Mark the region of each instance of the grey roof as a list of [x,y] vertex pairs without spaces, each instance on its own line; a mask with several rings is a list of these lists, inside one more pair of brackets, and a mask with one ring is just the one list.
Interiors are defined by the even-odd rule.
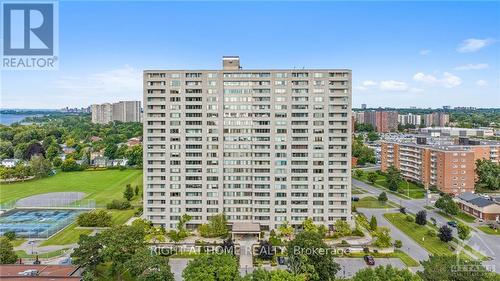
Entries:
[[483,198],[484,197],[479,197],[474,199],[473,199],[469,201],[468,202],[476,206],[481,207],[490,206],[488,205],[496,204],[495,202],[489,199]]
[[461,194],[460,193],[459,197],[461,200],[468,201],[478,198],[479,198],[479,196],[470,192],[465,192]]

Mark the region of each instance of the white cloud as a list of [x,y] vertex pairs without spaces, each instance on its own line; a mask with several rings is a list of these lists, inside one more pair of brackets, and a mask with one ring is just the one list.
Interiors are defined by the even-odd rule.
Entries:
[[477,52],[478,51],[494,42],[494,40],[490,39],[477,39],[472,38],[464,40],[459,46],[458,45],[457,51],[461,53]]
[[424,56],[430,54],[431,52],[431,50],[427,49],[422,49],[424,50],[420,50],[419,54]]
[[134,98],[139,100],[142,95],[142,72],[128,65],[126,65],[120,68],[81,76],[63,76],[54,82],[54,86],[69,95],[74,94],[83,94],[89,96],[105,97],[107,95],[115,97],[112,101],[120,99]]
[[481,87],[487,86],[488,85],[488,81],[484,80],[478,80],[476,81],[476,85],[477,85]]
[[489,65],[485,63],[480,63],[476,64],[471,64],[461,65],[454,68],[454,70],[476,70],[485,69],[489,67]]
[[462,79],[459,77],[450,73],[446,72],[443,73],[443,77],[442,78],[438,78],[432,75],[419,72],[421,73],[417,73],[413,76],[413,80],[420,82],[428,86],[438,86],[448,88],[453,88],[458,86],[462,84]]
[[362,85],[366,87],[372,86],[376,86],[378,83],[372,80],[366,80],[362,82]]
[[385,81],[381,81],[379,87],[381,91],[404,91],[408,90],[409,87],[408,87],[407,83],[399,81],[391,80],[387,80]]

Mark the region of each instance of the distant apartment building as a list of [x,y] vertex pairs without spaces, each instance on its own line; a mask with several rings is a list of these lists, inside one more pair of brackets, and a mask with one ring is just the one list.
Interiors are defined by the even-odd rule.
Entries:
[[393,131],[397,131],[398,125],[398,111],[364,111],[364,123],[371,124],[375,128],[377,132],[381,133],[385,133]]
[[366,104],[362,104],[361,107],[361,109],[365,110],[367,107],[367,105]]
[[402,125],[406,125],[408,124],[413,125],[418,128],[421,124],[421,115],[417,115],[409,113],[410,114],[402,115],[398,115],[398,123]]
[[113,121],[128,122],[141,122],[141,101],[119,101],[121,102],[111,104],[111,103],[97,104],[91,105],[92,119],[92,123],[106,124]]
[[442,112],[432,112],[434,113],[426,114],[424,116],[424,123],[426,127],[443,127],[449,124],[449,114],[446,114]]
[[435,186],[440,190],[446,193],[455,194],[474,191],[475,175],[475,161],[478,159],[489,159],[498,164],[499,158],[500,142],[490,142],[474,140],[462,139],[458,143],[454,140],[440,140],[430,143],[426,137],[420,137],[415,141],[384,141],[381,145],[381,170],[386,171],[388,167],[393,166],[400,170],[402,176],[408,180],[421,183],[426,187]]
[[287,221],[296,226],[311,217],[315,223],[332,227],[336,220],[351,221],[351,71],[344,69],[299,69],[247,70],[240,68],[239,57],[223,57],[223,70],[144,70],[144,216],[155,224],[173,228],[184,213],[193,217],[186,227],[194,228],[210,219],[212,215],[224,213],[233,226],[244,224],[257,225],[263,230],[273,229]]
[[365,118],[364,111],[360,111],[358,112],[353,112],[353,117],[354,115],[355,122],[360,123],[364,123]]
[[495,135],[494,129],[490,128],[469,128],[447,127],[429,127],[425,128],[421,128],[419,133],[435,137],[445,136],[446,137],[490,137]]

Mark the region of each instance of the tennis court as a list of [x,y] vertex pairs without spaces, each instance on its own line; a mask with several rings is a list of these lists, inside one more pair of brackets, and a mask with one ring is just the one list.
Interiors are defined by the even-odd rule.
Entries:
[[0,235],[2,235],[6,232],[10,231],[14,231],[17,236],[32,238],[47,238],[68,225],[73,222],[81,211],[82,210],[60,209],[62,210],[53,209],[55,210],[32,209],[14,209],[0,215]]

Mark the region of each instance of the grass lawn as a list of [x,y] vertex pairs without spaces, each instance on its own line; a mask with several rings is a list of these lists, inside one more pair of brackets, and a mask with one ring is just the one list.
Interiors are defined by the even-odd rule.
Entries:
[[475,220],[476,219],[472,216],[462,212],[460,212],[455,216],[449,215],[442,211],[437,211],[438,214],[448,219],[449,220],[455,220],[457,221],[462,220],[468,223],[473,223]]
[[403,181],[400,184],[397,192],[389,191],[385,175],[378,175],[376,182],[373,184],[368,181],[367,177],[368,173],[365,172],[362,177],[356,177],[354,172],[353,174],[353,178],[360,180],[366,183],[377,187],[386,189],[393,194],[394,194],[407,199],[408,194],[410,198],[417,199],[425,198],[425,193],[426,195],[425,189],[411,182]]
[[142,170],[127,169],[122,171],[118,170],[85,171],[75,172],[59,172],[53,176],[41,179],[24,182],[8,184],[2,184],[0,187],[0,203],[4,203],[33,195],[52,192],[69,192],[73,191],[86,193],[85,199],[95,199],[97,205],[104,205],[114,199],[120,199],[126,184],[130,184],[134,187],[137,185],[142,186]]
[[423,207],[428,210],[433,210],[434,208],[434,207],[426,205],[426,206]]
[[468,223],[473,223],[475,221],[475,217],[472,216],[463,212],[459,212],[457,216],[456,216],[457,218],[462,220]]
[[[48,239],[40,244],[41,246],[56,245],[65,245],[70,244],[77,243],[81,234],[89,235],[93,231],[90,229],[76,229],[77,225],[76,222],[68,226],[63,230]],[[136,210],[133,209],[128,210],[107,210],[112,216],[112,225],[121,225],[125,223],[129,219],[133,216]]]
[[13,247],[17,247],[21,245],[22,244],[28,240],[22,238],[18,238],[12,241],[10,241],[10,242]]
[[[54,251],[50,252],[44,253],[39,253],[38,256],[40,258],[50,258],[63,255],[68,249],[63,249]],[[36,256],[36,254],[32,255],[27,253],[23,250],[19,250],[21,251],[16,251],[16,255],[17,254],[19,258],[35,258]]]
[[488,226],[481,226],[477,227],[477,228],[487,234],[492,235],[500,235],[500,231],[497,229],[498,230],[493,229]]
[[396,207],[396,205],[388,201],[389,202],[383,203],[379,202],[377,198],[370,196],[366,197],[364,197],[357,201],[352,202],[352,203],[356,208],[392,208]]
[[127,222],[134,214],[136,210],[134,209],[131,209],[127,210],[111,210],[109,211],[112,216],[112,224],[116,226],[119,225],[121,225]]
[[89,235],[93,231],[89,229],[76,229],[77,225],[76,222],[71,224],[61,231],[51,237],[40,244],[40,246],[59,245],[65,245],[70,244],[77,243],[81,234],[84,234]]
[[424,248],[430,253],[434,255],[453,255],[452,251],[448,245],[440,240],[437,236],[432,237],[427,235],[427,232],[430,228],[426,226],[421,226],[413,222],[408,222],[406,219],[406,215],[399,213],[388,213],[383,216],[391,223]]

